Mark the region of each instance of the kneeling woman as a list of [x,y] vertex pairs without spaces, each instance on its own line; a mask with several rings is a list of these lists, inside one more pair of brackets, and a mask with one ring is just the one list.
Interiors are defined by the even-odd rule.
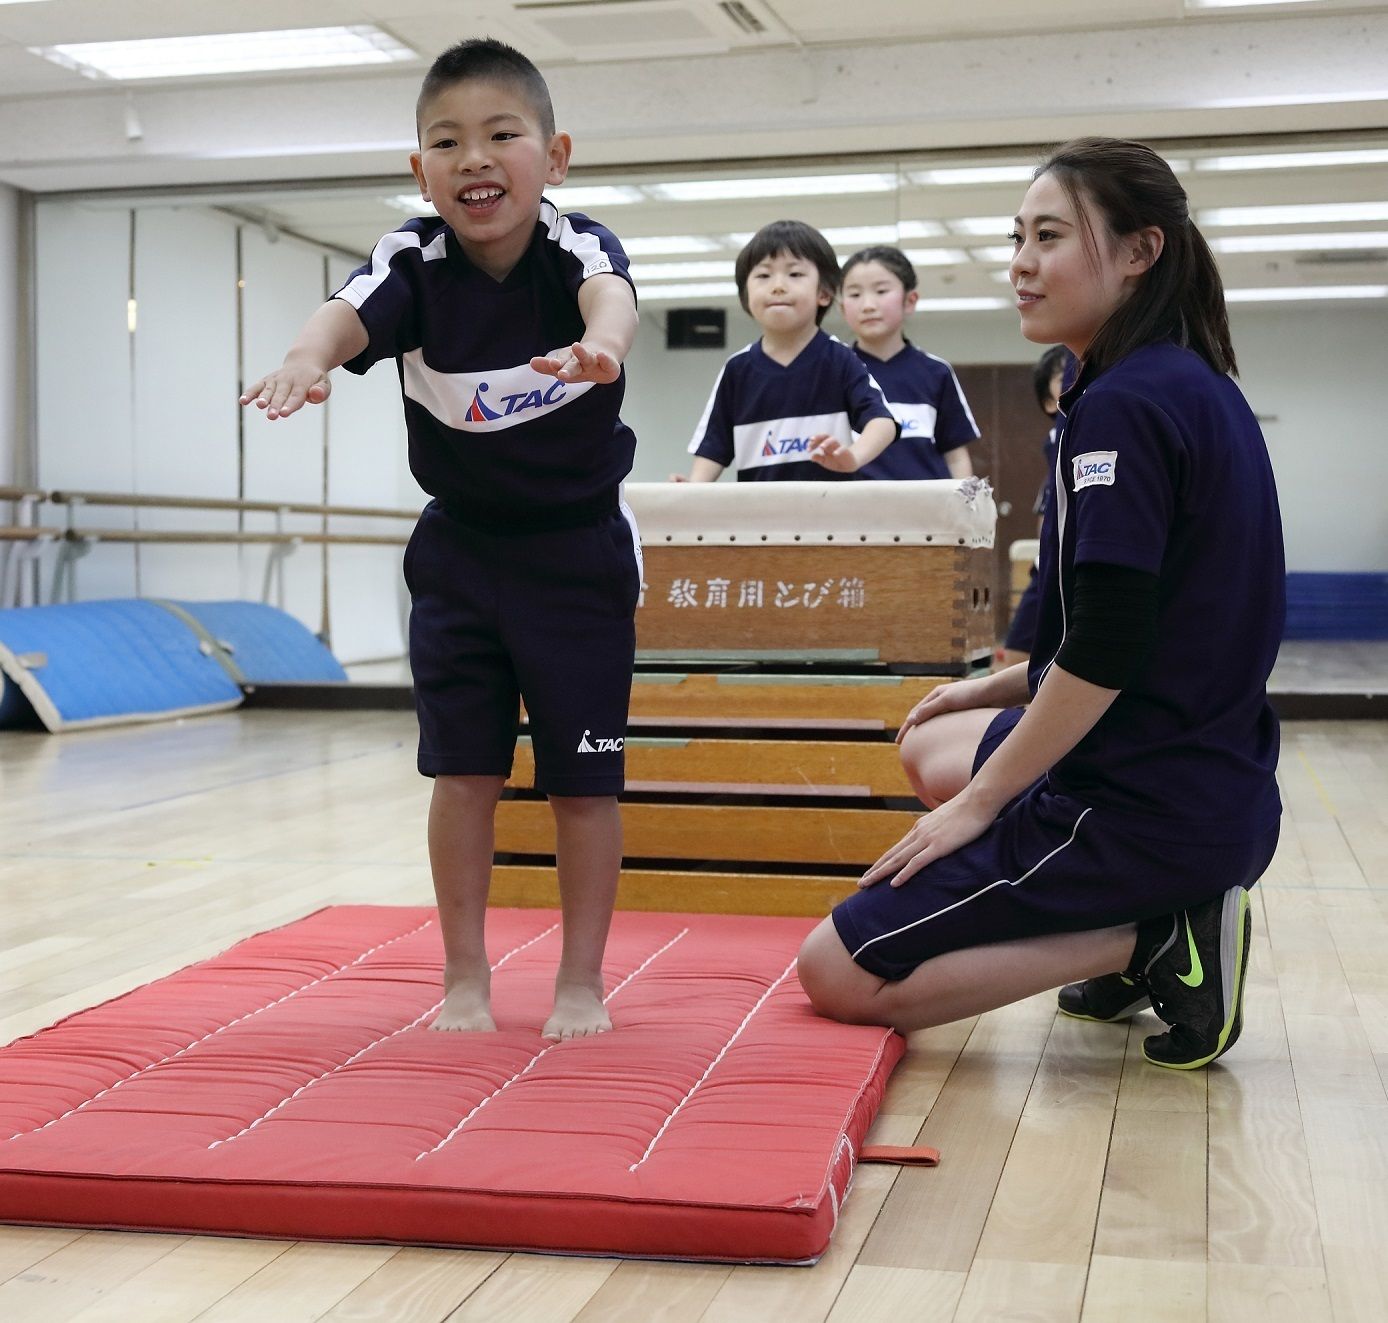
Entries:
[[1067,346],[1081,362],[1064,408],[1054,500],[1042,536],[1040,621],[1030,663],[935,689],[911,711],[899,737],[907,771],[929,812],[864,875],[859,890],[808,937],[798,974],[817,1010],[832,1018],[915,1029],[978,1013],[1062,984],[1061,1010],[1095,1020],[1123,1019],[1150,1003],[1170,1029],[1145,1041],[1145,1057],[1162,1066],[1198,1068],[1222,1054],[1238,1037],[1250,931],[1248,894],[1276,849],[1280,804],[1274,778],[1280,737],[1265,691],[1284,619],[1284,561],[1276,493],[1265,441],[1238,387],[1220,276],[1171,168],[1143,144],[1086,138],[1063,146],[1038,171],[1017,216],[1011,272],[1025,337]]

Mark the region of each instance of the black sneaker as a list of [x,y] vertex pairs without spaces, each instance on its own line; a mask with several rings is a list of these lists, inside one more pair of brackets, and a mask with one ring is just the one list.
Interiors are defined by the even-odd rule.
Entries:
[[1237,886],[1212,901],[1160,922],[1171,926],[1168,934],[1156,944],[1143,969],[1155,1012],[1171,1027],[1166,1033],[1145,1038],[1142,1055],[1151,1063],[1174,1069],[1195,1069],[1208,1064],[1232,1047],[1241,1033],[1243,995],[1251,930],[1251,913],[1247,890]]
[[1127,973],[1112,973],[1062,987],[1058,995],[1058,1007],[1061,1013],[1079,1019],[1101,1022],[1114,1022],[1128,1019],[1150,1006],[1150,997],[1144,981],[1140,976]]

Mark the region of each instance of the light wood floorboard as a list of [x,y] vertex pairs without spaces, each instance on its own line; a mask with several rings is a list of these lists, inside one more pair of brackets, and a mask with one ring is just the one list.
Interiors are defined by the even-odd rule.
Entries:
[[[1161,1072],[1140,1059],[1141,1038],[1157,1028],[1150,1013],[1124,1028],[1057,1019],[1049,996],[913,1036],[870,1135],[871,1142],[937,1144],[944,1156],[937,1170],[861,1166],[829,1253],[813,1268],[762,1268],[16,1227],[0,1227],[0,1317],[8,1323],[312,1323],[438,1323],[442,1320],[716,1323],[1034,1320],[1038,1323],[1245,1323],[1381,1323],[1388,1311],[1388,723],[1288,723],[1280,773],[1286,811],[1278,856],[1254,896],[1254,936],[1242,1041],[1208,1072]],[[0,734],[0,1041],[6,1041],[324,905],[347,902],[426,904],[432,900],[423,832],[429,785],[413,773],[414,731],[410,714],[251,712],[65,736]]]

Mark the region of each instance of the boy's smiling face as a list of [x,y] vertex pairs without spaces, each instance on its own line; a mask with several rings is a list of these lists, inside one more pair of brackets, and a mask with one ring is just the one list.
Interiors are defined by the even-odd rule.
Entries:
[[493,277],[503,279],[529,245],[545,185],[562,183],[567,172],[572,143],[566,133],[545,134],[536,110],[519,84],[489,79],[472,79],[447,86],[424,105],[419,122],[420,149],[409,158],[422,195],[450,226],[468,258]]

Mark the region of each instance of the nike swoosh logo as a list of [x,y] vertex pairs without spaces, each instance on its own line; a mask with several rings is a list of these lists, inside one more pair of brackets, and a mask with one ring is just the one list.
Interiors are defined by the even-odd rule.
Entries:
[[1204,979],[1202,962],[1199,957],[1189,923],[1188,917],[1183,915],[1190,959],[1190,970],[1188,974],[1178,974],[1177,976],[1183,984],[1193,989],[1198,987],[1202,984]]

